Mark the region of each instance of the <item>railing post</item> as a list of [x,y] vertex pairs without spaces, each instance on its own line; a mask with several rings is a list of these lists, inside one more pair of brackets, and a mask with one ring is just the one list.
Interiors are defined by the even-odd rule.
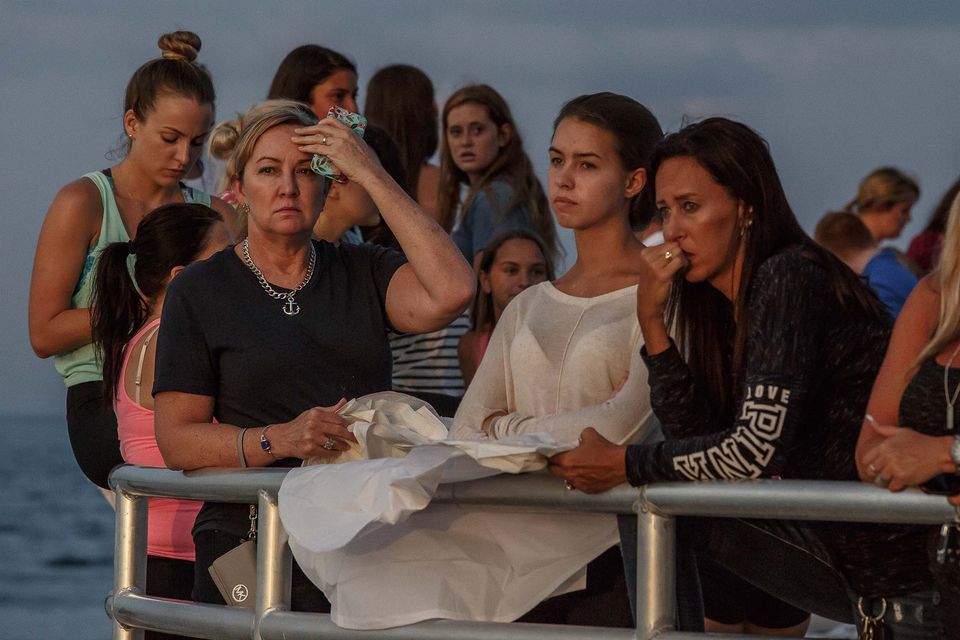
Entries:
[[[114,596],[126,592],[145,593],[146,577],[147,515],[147,498],[128,494],[118,490],[116,494],[116,523],[114,560]],[[143,629],[126,627],[113,619],[113,640],[143,640],[144,634]],[[112,603],[112,599],[107,600]]]
[[277,497],[262,489],[258,491],[257,577],[256,618],[254,629],[254,640],[261,640],[260,627],[263,614],[272,610],[290,610],[291,597],[292,556],[287,544],[288,536],[280,521]]
[[675,628],[676,612],[676,528],[674,518],[657,515],[646,500],[642,492],[636,507],[638,520],[637,535],[637,639],[650,640],[658,634]]

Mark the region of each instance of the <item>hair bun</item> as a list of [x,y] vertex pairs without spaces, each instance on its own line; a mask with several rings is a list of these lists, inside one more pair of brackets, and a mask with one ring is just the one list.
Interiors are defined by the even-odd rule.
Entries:
[[201,39],[195,33],[188,31],[177,31],[164,34],[158,39],[158,46],[161,50],[161,54],[164,59],[177,60],[193,63],[196,59],[201,47]]
[[236,119],[228,120],[217,124],[211,132],[208,141],[208,154],[212,157],[221,160],[226,160],[234,150],[239,137],[242,125],[240,117]]

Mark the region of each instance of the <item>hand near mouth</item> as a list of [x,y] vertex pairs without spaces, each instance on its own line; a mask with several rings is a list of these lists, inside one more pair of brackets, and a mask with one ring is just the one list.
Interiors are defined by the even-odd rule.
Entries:
[[674,242],[667,242],[661,245],[645,248],[641,253],[640,275],[637,292],[637,317],[646,342],[647,352],[652,355],[668,348],[670,343],[664,322],[664,312],[672,289],[674,276],[678,273],[688,268],[689,264],[678,244]]

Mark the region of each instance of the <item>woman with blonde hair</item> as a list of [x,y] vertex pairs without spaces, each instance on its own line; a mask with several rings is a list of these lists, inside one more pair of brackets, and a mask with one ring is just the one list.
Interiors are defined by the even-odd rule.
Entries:
[[[347,126],[332,118],[319,119],[306,105],[291,103],[268,109],[241,129],[226,168],[249,222],[246,240],[182,271],[170,285],[164,303],[154,385],[157,443],[170,468],[295,466],[308,457],[335,457],[355,440],[336,411],[343,400],[390,388],[390,354],[386,334],[388,325],[402,331],[430,331],[447,324],[461,313],[473,296],[473,274],[445,232],[390,178],[360,138]],[[310,169],[313,153],[325,155],[347,179],[365,188],[406,254],[382,247],[310,240],[331,182]],[[193,529],[196,552],[195,599],[202,602],[223,602],[207,570],[215,559],[248,539],[255,505],[205,503]],[[328,610],[323,597],[295,567],[292,606],[301,610]]]
[[208,71],[195,61],[202,44],[199,37],[188,30],[164,34],[157,40],[162,55],[143,64],[133,74],[126,87],[122,125],[127,141],[124,158],[111,168],[92,172],[60,189],[51,205],[41,229],[34,262],[29,305],[29,331],[32,348],[42,359],[54,355],[56,367],[67,385],[67,427],[74,455],[85,476],[104,489],[111,469],[121,462],[116,418],[102,391],[102,373],[92,342],[89,310],[99,255],[109,243],[135,240],[138,224],[151,210],[168,203],[196,202],[214,208],[231,227],[236,217],[232,209],[221,201],[182,183],[197,161],[214,120],[215,91]]
[[[933,272],[921,279],[908,299],[897,321],[882,365],[871,394],[857,447],[857,466],[861,480],[897,491],[916,485],[929,492],[948,495],[951,503],[960,505],[960,423],[955,410],[960,384],[960,199],[955,199],[950,209],[940,260]],[[956,559],[960,554],[956,525],[946,525],[942,530],[917,527],[911,542],[916,549],[942,550],[932,554],[929,565],[933,571],[944,611],[957,611],[960,606],[960,573]]]
[[910,220],[911,209],[920,197],[920,190],[916,181],[895,167],[882,167],[873,171],[862,180],[859,186],[857,196],[845,206],[844,210],[859,215],[875,240],[893,239],[899,237],[903,229]]

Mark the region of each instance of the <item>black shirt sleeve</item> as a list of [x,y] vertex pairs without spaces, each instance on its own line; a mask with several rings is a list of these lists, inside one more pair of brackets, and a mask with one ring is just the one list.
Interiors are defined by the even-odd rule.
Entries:
[[[692,381],[691,377],[674,349],[653,359],[666,355],[663,367],[659,361],[650,369],[651,393],[655,411],[662,421],[679,425],[667,431],[668,440],[652,445],[635,445],[628,448],[626,459],[628,479],[634,486],[660,480],[690,480],[739,479],[791,475],[789,464],[791,453],[803,439],[802,426],[804,403],[817,400],[807,397],[818,367],[817,361],[829,309],[835,308],[827,298],[832,295],[829,280],[823,268],[798,253],[787,253],[770,258],[761,266],[753,282],[749,305],[746,367],[743,393],[734,424],[728,428],[714,422]],[[670,437],[677,431],[702,433],[680,438]]]
[[204,326],[191,304],[191,297],[176,277],[169,285],[164,302],[156,354],[154,394],[166,391],[176,391],[214,397],[218,395],[219,374],[204,332]]

